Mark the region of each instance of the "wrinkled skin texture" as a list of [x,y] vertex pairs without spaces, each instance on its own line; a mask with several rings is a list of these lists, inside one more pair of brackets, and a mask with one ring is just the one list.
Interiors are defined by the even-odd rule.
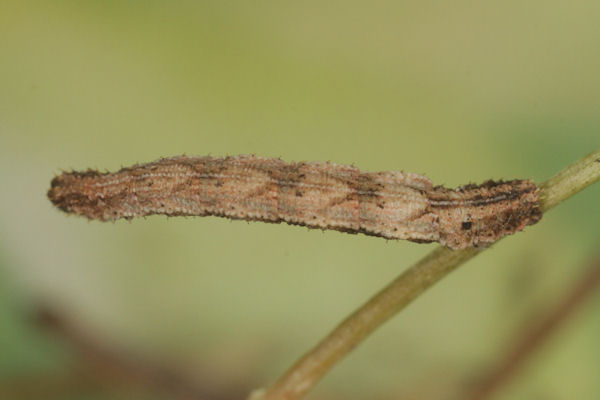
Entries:
[[403,239],[419,242],[438,242],[452,249],[489,245],[504,236],[517,232],[541,219],[537,186],[529,180],[493,181],[451,189],[433,185],[429,179],[417,174],[401,172],[362,172],[355,167],[319,162],[287,163],[281,160],[242,155],[223,158],[179,156],[122,169],[114,173],[102,173],[91,170],[83,172],[67,172],[53,179],[48,197],[60,210],[92,219],[106,221],[158,214],[173,216],[220,216],[235,219],[286,223],[353,233],[361,233],[391,239]]

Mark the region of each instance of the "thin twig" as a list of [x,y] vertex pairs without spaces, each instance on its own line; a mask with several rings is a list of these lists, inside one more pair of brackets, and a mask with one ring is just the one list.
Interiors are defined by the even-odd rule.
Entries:
[[543,343],[579,309],[600,287],[600,258],[596,258],[595,262],[589,270],[585,272],[561,302],[556,305],[544,318],[532,326],[528,326],[525,331],[517,335],[517,339],[515,343],[495,367],[489,372],[485,378],[481,379],[471,391],[470,395],[462,397],[472,400],[482,400],[489,399],[517,373],[523,365]]
[[[341,323],[315,347],[307,353],[269,388],[256,390],[250,396],[250,400],[273,400],[277,399],[294,400],[301,398],[341,359],[364,340],[373,331],[426,290],[460,265],[482,252],[472,248],[463,250],[453,251],[443,247],[439,247],[406,271]],[[600,148],[594,152],[569,166],[541,185],[540,199],[542,211],[547,211],[571,196],[600,179]]]

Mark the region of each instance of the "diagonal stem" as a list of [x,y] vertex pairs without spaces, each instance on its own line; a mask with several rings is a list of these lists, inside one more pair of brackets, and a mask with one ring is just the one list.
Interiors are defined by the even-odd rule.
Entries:
[[[443,247],[438,247],[402,274],[342,322],[318,344],[295,363],[289,370],[267,389],[254,391],[250,396],[250,400],[294,400],[302,398],[340,360],[363,341],[372,332],[425,291],[452,271],[484,250],[470,248],[463,250],[453,251]],[[594,152],[572,164],[545,182],[540,185],[540,199],[542,211],[545,212],[600,179],[600,148]]]

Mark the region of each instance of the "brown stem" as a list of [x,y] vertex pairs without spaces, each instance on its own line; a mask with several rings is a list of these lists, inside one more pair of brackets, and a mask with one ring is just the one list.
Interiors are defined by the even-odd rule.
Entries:
[[42,306],[38,311],[36,318],[39,326],[52,333],[60,340],[65,342],[75,350],[76,358],[76,368],[72,371],[74,379],[72,383],[81,382],[87,382],[88,388],[96,386],[114,392],[130,393],[132,389],[141,393],[164,396],[169,398],[182,400],[221,399],[238,398],[242,396],[243,388],[231,384],[226,393],[208,382],[201,383],[191,380],[179,371],[155,362],[138,357],[120,349],[113,348],[96,340],[90,333],[85,331],[66,319],[62,315],[46,306]]
[[543,343],[555,332],[588,300],[590,296],[600,289],[600,257],[574,286],[564,299],[549,313],[543,319],[533,326],[528,327],[525,331],[517,336],[517,341],[507,352],[506,356],[489,372],[487,376],[478,383],[468,398],[472,400],[483,400],[488,399],[517,374],[524,364]]

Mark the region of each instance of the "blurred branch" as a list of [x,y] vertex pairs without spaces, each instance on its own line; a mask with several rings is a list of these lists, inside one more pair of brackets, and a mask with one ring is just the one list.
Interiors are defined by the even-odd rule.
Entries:
[[577,311],[581,308],[592,295],[600,290],[600,257],[598,257],[592,265],[575,284],[562,301],[541,320],[533,326],[529,326],[520,334],[516,336],[516,340],[500,361],[486,376],[477,383],[468,396],[461,396],[461,398],[467,398],[471,400],[485,400],[490,398],[513,377],[519,372],[523,365],[544,343],[554,333]]
[[[341,323],[315,347],[294,364],[289,370],[267,389],[256,390],[250,396],[250,400],[272,400],[279,399],[294,400],[303,397],[336,363],[364,340],[371,333],[391,317],[401,310],[426,290],[460,265],[469,260],[484,250],[471,248],[457,251],[453,251],[443,247],[439,247],[402,274],[375,296]],[[541,208],[545,212],[576,193],[600,179],[600,149],[566,168],[544,183],[540,185],[540,196]]]
[[[94,389],[106,390],[111,393],[124,392],[131,398],[132,391],[140,395],[160,395],[170,399],[189,400],[199,400],[204,399],[221,400],[241,398],[245,389],[239,385],[229,385],[225,394],[221,389],[210,383],[193,381],[177,370],[136,357],[120,349],[112,348],[95,340],[91,334],[81,329],[54,310],[47,307],[40,307],[35,318],[38,326],[52,333],[60,340],[65,342],[76,351],[76,366],[68,373],[43,377],[29,378],[29,389],[25,380],[14,381],[9,392],[16,393],[29,393],[36,388],[49,390],[43,392],[37,391],[36,394],[44,394],[40,398],[49,398],[49,393],[72,395]],[[36,396],[32,396],[26,398],[39,398]]]
[[89,394],[91,389],[98,387],[89,377],[77,370],[66,370],[64,371],[47,373],[14,377],[4,377],[0,382],[0,398],[13,400],[46,399],[46,400],[72,398],[74,396]]

